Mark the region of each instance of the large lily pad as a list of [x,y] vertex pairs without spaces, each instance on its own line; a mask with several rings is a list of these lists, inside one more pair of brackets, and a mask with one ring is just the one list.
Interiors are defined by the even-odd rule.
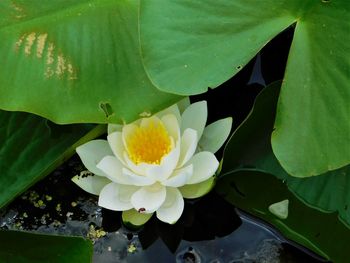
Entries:
[[40,115],[59,123],[84,123],[128,122],[138,117],[140,113],[157,111],[175,102],[179,97],[161,92],[154,87],[149,80],[144,70],[139,51],[138,22],[138,11],[139,1],[135,0],[118,1],[112,0],[86,0],[80,1],[68,0],[52,0],[48,1],[36,0],[5,0],[0,2],[0,56],[2,65],[0,73],[0,108],[5,110],[26,111]]
[[275,83],[261,92],[257,98],[253,109],[248,117],[244,122],[234,133],[227,145],[225,151],[222,172],[224,174],[241,171],[253,170],[272,174],[281,179],[285,182],[290,190],[300,199],[309,206],[325,212],[337,212],[341,220],[350,228],[350,165],[318,176],[306,178],[296,178],[291,176],[283,169],[274,155],[271,148],[270,137],[273,130],[273,124],[277,99],[278,98],[279,84]]
[[106,128],[102,125],[95,127],[92,125],[56,125],[42,118],[30,114],[24,113],[0,111],[0,207],[5,205],[40,179],[52,171],[70,157],[74,153],[77,146],[90,140],[102,134]]
[[54,236],[34,234],[12,231],[0,231],[0,241],[1,245],[0,250],[0,262],[15,263],[38,263],[42,262],[63,263],[68,263],[72,262],[79,263],[89,263],[92,259],[92,245],[91,241],[85,240],[83,238],[73,237]]
[[348,105],[350,98],[349,82],[350,78],[350,43],[349,39],[350,23],[350,0],[286,0],[282,1],[268,0],[263,1],[247,0],[220,0],[216,1],[206,0],[149,0],[142,2],[140,20],[142,53],[146,69],[151,80],[159,89],[173,93],[187,95],[205,92],[208,87],[214,88],[235,74],[267,43],[275,36],[289,26],[295,25],[295,33],[290,52],[279,101],[272,144],[275,155],[286,171],[293,176],[304,177],[315,175],[339,168],[350,163],[350,127],[349,123],[350,109]]

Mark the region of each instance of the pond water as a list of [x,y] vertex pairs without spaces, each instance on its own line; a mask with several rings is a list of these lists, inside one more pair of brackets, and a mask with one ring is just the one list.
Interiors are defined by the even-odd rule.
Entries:
[[269,226],[236,209],[213,192],[202,199],[186,203],[185,213],[176,225],[172,226],[160,222],[153,218],[141,231],[132,231],[123,226],[120,221],[120,213],[102,209],[97,206],[97,198],[86,193],[72,183],[70,178],[84,169],[76,155],[64,165],[19,197],[5,209],[0,212],[0,229],[19,230],[40,233],[79,236],[92,240],[94,244],[94,255],[93,262],[100,263],[125,262],[226,262],[264,262],[268,263],[281,262],[324,262],[304,249],[300,250],[295,244],[290,243]]

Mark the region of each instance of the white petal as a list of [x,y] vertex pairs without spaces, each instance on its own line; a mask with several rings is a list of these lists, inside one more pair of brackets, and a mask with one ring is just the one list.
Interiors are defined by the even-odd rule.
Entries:
[[185,111],[186,108],[190,105],[190,101],[189,97],[185,97],[184,99],[180,100],[177,104],[179,110],[181,114]]
[[111,184],[106,185],[102,190],[99,197],[98,205],[105,208],[116,211],[124,211],[133,208],[133,206],[131,203],[131,196],[140,188],[133,186],[122,185],[114,183],[109,183]]
[[99,195],[101,191],[107,184],[111,183],[111,181],[105,177],[89,175],[86,176],[76,175],[71,180],[82,189],[90,194]]
[[91,172],[97,175],[103,176],[107,176],[101,170],[96,167],[96,166],[100,161],[102,158],[108,155],[113,155],[112,151],[107,141],[105,140],[93,140],[91,141],[86,143],[76,148],[76,151],[83,163],[86,168]]
[[107,136],[107,139],[111,149],[112,149],[114,155],[124,164],[125,164],[125,160],[123,158],[123,154],[125,151],[125,149],[121,132],[113,132]]
[[179,140],[180,136],[180,130],[179,123],[175,115],[171,114],[169,114],[162,117],[161,120],[166,128],[166,129],[171,137],[174,138],[175,142],[176,142]]
[[201,137],[207,120],[207,105],[206,101],[201,101],[190,105],[184,112],[182,115],[181,129],[181,133],[183,133],[187,128],[191,128],[197,131],[197,135],[198,141]]
[[181,137],[180,157],[178,162],[177,167],[181,167],[185,164],[186,164],[188,160],[192,157],[196,150],[197,146],[197,141],[198,141],[197,137],[197,133],[194,129],[189,128],[187,129],[186,129]]
[[162,158],[160,165],[149,165],[149,166],[146,171],[146,176],[152,178],[157,181],[163,181],[167,179],[172,173],[176,166],[178,162],[180,154],[180,143],[177,143],[176,147],[167,155]]
[[112,181],[116,183],[123,184],[131,184],[127,177],[123,176],[123,172],[122,170],[124,167],[122,163],[114,156],[106,156],[98,163],[97,167],[105,173],[108,178]]
[[198,144],[200,151],[208,151],[214,153],[220,149],[220,148],[224,143],[228,137],[230,133],[232,126],[232,118],[230,117],[228,118],[222,119],[215,122],[205,127],[203,134]]
[[175,170],[171,176],[166,181],[162,182],[163,185],[173,187],[180,187],[186,184],[189,178],[191,178],[193,173],[193,165],[190,165],[183,168]]
[[147,118],[142,118],[140,123],[140,127],[147,127],[151,124],[149,123],[155,123],[159,124],[161,122],[160,118],[159,118],[156,116],[152,116]]
[[193,173],[192,177],[188,180],[187,184],[194,184],[199,183],[208,179],[214,175],[219,166],[219,163],[214,154],[209,152],[200,152],[193,156],[191,160],[187,163],[189,164],[193,164]]
[[151,186],[145,186],[140,189],[133,194],[131,198],[131,204],[132,202],[134,208],[138,211],[147,213],[151,213],[157,210],[163,203],[165,199],[166,195],[166,188],[163,186],[159,184],[155,184]]
[[156,214],[158,219],[162,221],[170,224],[174,224],[180,218],[184,208],[184,201],[182,196],[180,192],[177,188],[167,188],[165,201],[161,207],[157,210]]
[[177,118],[179,124],[181,120],[181,117],[179,109],[177,104],[175,104],[155,114],[155,116],[156,116],[161,119],[164,116],[170,114],[175,115],[176,119]]
[[126,163],[126,166],[130,168],[133,172],[139,175],[146,175],[146,171],[150,164],[142,163],[136,164],[131,160],[130,159],[127,153],[128,152],[124,152],[124,159]]
[[123,176],[129,179],[126,179],[129,181],[131,185],[141,186],[145,186],[154,184],[155,182],[156,181],[152,178],[140,175],[138,175],[129,170],[130,169],[123,168]]
[[122,133],[122,140],[125,148],[128,152],[127,143],[127,139],[130,135],[134,134],[136,129],[138,129],[138,126],[136,124],[130,123],[132,124],[125,125],[123,126]]
[[121,132],[122,130],[123,125],[119,124],[108,124],[107,131],[108,131],[108,135],[114,132]]

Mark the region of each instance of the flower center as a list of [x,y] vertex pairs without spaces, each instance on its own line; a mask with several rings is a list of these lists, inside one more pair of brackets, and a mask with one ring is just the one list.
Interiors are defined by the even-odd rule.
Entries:
[[172,147],[171,139],[163,123],[156,119],[151,118],[145,124],[140,127],[137,127],[132,134],[130,134],[126,140],[128,154],[130,158],[134,163],[138,164],[142,162],[152,164],[160,164],[161,160],[163,156],[169,153]]

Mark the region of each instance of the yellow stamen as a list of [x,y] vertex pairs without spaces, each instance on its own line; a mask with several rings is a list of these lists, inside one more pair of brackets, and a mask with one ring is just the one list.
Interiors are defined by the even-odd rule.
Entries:
[[155,118],[150,118],[148,122],[141,126],[136,128],[133,133],[129,135],[126,139],[127,149],[128,154],[130,158],[134,163],[138,164],[142,162],[152,164],[160,164],[162,157],[169,153],[172,147],[171,139],[163,123],[159,119]]

